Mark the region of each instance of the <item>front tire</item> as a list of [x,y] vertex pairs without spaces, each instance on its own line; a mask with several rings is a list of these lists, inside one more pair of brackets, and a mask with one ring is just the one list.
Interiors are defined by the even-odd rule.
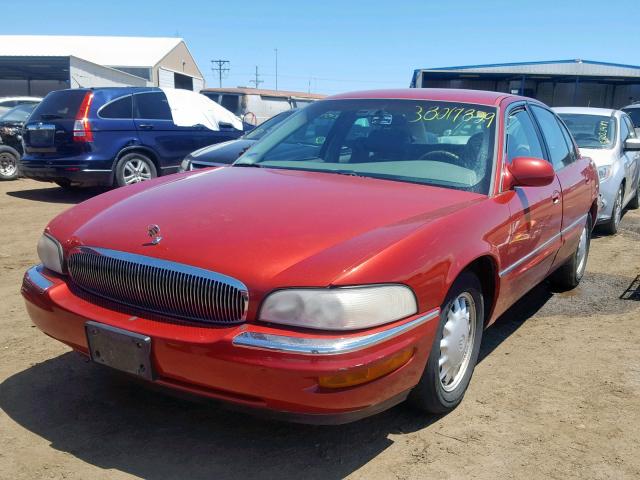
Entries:
[[115,179],[116,186],[120,187],[133,184],[152,179],[157,177],[157,170],[152,160],[143,154],[137,152],[133,152],[122,156],[116,164]]
[[554,286],[560,290],[564,291],[573,289],[580,283],[585,271],[590,247],[591,233],[591,217],[588,216],[582,231],[578,244],[575,251],[567,262],[552,275],[551,280]]
[[611,218],[606,222],[602,224],[601,231],[608,235],[615,235],[618,231],[619,224],[621,220],[623,208],[624,187],[625,186],[621,184],[616,195],[612,212]]
[[427,364],[421,379],[409,396],[409,402],[421,410],[431,413],[439,414],[449,412],[461,402],[469,384],[478,357],[484,326],[484,303],[479,280],[475,275],[469,272],[465,272],[460,275],[451,288],[441,309],[440,322]]
[[0,145],[0,180],[15,180],[19,175],[19,169],[20,153],[13,148],[5,145]]

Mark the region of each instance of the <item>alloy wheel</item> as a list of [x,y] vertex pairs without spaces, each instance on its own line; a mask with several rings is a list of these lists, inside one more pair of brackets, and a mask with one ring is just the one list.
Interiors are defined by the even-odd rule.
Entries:
[[442,338],[440,342],[439,375],[442,387],[445,391],[451,392],[458,386],[468,370],[475,340],[476,323],[477,319],[475,302],[471,294],[466,291],[455,298],[446,314],[446,323],[444,324]]
[[17,162],[15,157],[9,153],[0,153],[0,176],[6,177],[10,177],[14,175],[17,170]]
[[132,158],[125,163],[123,167],[123,177],[126,184],[132,184],[151,179],[151,171],[149,165],[143,160],[135,158]]
[[613,215],[613,219],[616,230],[621,220],[622,212],[622,199],[623,193],[622,186],[619,190],[615,201]]

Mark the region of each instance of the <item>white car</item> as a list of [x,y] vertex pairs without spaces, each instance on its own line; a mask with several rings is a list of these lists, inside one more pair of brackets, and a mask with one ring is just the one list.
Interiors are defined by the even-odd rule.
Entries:
[[600,208],[598,216],[598,222],[604,232],[614,235],[617,231],[624,207],[635,209],[640,206],[640,140],[637,136],[630,118],[625,112],[618,110],[584,107],[558,107],[553,109],[566,124],[579,148],[584,155],[593,159],[597,166],[600,183]]
[[0,115],[11,109],[16,106],[27,103],[32,104],[36,104],[41,102],[42,98],[38,97],[22,96],[13,96],[9,97],[0,97]]

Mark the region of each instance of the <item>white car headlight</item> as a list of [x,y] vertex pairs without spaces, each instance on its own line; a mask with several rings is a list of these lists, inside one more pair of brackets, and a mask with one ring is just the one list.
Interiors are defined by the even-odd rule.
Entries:
[[43,265],[50,270],[63,274],[63,251],[59,242],[52,237],[46,234],[43,234],[38,241],[37,248],[38,255]]
[[264,301],[258,318],[263,321],[306,328],[329,330],[353,330],[372,327],[398,320],[417,313],[417,302],[412,290],[405,285],[372,285],[372,286],[314,289],[287,289],[276,291],[268,296]]
[[602,182],[606,180],[611,176],[612,172],[612,167],[609,165],[605,166],[602,166],[598,167],[598,171],[599,181]]

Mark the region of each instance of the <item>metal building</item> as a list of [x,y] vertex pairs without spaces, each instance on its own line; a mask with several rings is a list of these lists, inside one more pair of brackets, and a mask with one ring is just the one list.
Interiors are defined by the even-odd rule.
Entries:
[[410,87],[423,88],[461,88],[487,90],[518,94],[535,98],[551,106],[584,106],[614,108],[619,108],[640,99],[640,66],[627,65],[576,59],[569,60],[481,65],[424,69],[415,69]]
[[182,88],[198,91],[204,87],[204,77],[183,40],[179,38],[147,37],[69,36],[14,35],[0,36],[0,96],[11,95],[31,95],[42,96],[51,91],[66,88],[114,86],[156,86]]

